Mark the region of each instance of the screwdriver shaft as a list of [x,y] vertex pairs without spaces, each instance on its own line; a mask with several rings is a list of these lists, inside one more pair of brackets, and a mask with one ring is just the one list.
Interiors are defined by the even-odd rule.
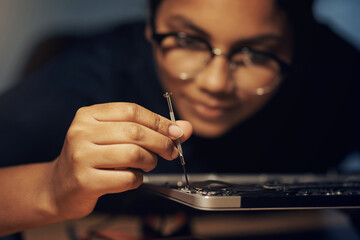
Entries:
[[[189,182],[187,173],[185,165],[185,162],[181,145],[180,139],[178,139],[175,141],[177,149],[179,153],[179,157],[181,165],[182,165],[185,178],[187,186],[189,187]],[[170,96],[171,96],[171,93],[167,92],[164,95],[164,96],[167,100],[168,105],[170,114],[170,118],[172,122],[174,122],[176,121],[174,113]]]

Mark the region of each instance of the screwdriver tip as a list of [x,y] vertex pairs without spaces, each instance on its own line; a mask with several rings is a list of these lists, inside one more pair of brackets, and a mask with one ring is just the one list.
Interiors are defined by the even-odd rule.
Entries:
[[172,94],[172,92],[167,92],[164,94],[162,95],[166,98],[169,98]]

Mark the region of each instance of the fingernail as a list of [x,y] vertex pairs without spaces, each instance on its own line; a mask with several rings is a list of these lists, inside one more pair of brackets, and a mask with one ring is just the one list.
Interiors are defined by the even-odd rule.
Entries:
[[177,139],[183,136],[183,130],[179,127],[175,125],[171,125],[169,128],[169,132],[170,136],[174,139]]

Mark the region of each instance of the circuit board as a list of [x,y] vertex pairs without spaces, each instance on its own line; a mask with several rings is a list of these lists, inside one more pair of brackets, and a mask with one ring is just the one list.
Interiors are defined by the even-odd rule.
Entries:
[[296,175],[233,175],[229,176],[205,175],[190,175],[190,182],[189,186],[179,175],[173,175],[151,176],[151,179],[145,179],[145,187],[149,189],[153,192],[164,197],[198,209],[205,210],[225,211],[230,210],[263,210],[286,209],[315,209],[346,208],[360,208],[360,175]]

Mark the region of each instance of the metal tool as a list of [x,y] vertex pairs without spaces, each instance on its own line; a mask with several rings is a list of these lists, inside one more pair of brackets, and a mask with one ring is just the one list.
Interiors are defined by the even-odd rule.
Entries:
[[[188,176],[186,171],[184,158],[182,149],[180,139],[175,140],[175,141],[179,155],[180,161],[183,168],[184,173],[187,186],[188,188],[190,184],[189,183]],[[168,107],[169,107],[170,117],[171,121],[174,122],[176,121],[172,105],[171,98],[172,93],[170,92],[166,92],[163,96],[167,99]]]

